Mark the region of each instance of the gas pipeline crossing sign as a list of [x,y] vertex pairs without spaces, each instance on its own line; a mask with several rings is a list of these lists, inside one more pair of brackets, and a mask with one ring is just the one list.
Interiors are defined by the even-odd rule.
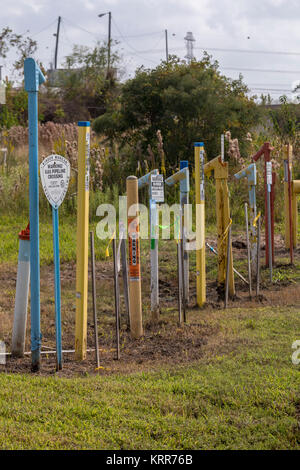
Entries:
[[163,175],[151,175],[151,198],[158,203],[163,203],[164,201],[164,184]]
[[44,159],[40,166],[40,173],[42,185],[45,194],[49,202],[54,209],[58,209],[64,199],[67,192],[70,178],[70,164],[68,160],[63,157],[59,155],[54,154],[49,156]]

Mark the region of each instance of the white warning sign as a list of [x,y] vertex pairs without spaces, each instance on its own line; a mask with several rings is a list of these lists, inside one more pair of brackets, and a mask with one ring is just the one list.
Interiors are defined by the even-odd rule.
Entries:
[[44,159],[40,166],[40,172],[41,180],[44,192],[50,204],[56,209],[60,206],[64,199],[67,192],[70,178],[70,164],[68,160],[63,157],[59,155],[54,154],[49,156]]
[[164,184],[163,175],[151,175],[151,199],[157,202],[158,203],[163,203],[164,201]]
[[272,162],[266,162],[266,173],[267,181],[267,185],[272,185]]

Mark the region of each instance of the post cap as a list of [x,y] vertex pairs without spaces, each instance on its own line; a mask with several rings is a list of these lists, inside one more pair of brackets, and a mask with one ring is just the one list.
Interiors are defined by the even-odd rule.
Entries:
[[204,147],[204,143],[202,142],[194,142],[194,147]]
[[21,232],[19,232],[18,236],[20,240],[30,240],[30,231],[29,222],[25,230],[21,230]]
[[88,121],[78,121],[78,127],[90,127],[90,122]]

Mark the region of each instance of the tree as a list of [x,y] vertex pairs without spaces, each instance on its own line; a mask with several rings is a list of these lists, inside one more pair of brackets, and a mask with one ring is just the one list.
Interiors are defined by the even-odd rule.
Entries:
[[159,129],[162,133],[167,166],[174,166],[179,160],[188,158],[191,154],[191,147],[194,141],[204,141],[210,158],[218,156],[220,148],[220,134],[229,129],[239,139],[246,136],[250,126],[254,124],[259,112],[254,100],[247,97],[247,87],[243,84],[241,76],[238,80],[231,80],[220,74],[217,62],[212,62],[210,57],[206,53],[200,62],[193,62],[189,65],[175,57],[171,58],[168,63],[163,62],[153,70],[142,68],[138,69],[134,78],[126,82],[122,88],[118,108],[99,117],[95,120],[93,126],[95,131],[113,137],[122,137],[122,141],[136,142],[141,141],[145,152],[148,145],[156,146],[156,134]]
[[36,50],[37,48],[37,42],[33,40],[29,37],[24,37],[21,35],[13,33],[12,29],[8,27],[4,27],[0,33],[0,57],[6,58],[9,51],[13,49],[16,53],[16,58],[14,66],[17,70],[23,69],[24,58],[31,56]]
[[281,139],[284,144],[288,144],[289,143],[294,145],[299,138],[300,124],[300,111],[299,106],[293,103],[289,103],[286,96],[281,96],[279,100],[280,100],[281,106],[277,109],[271,110],[270,115],[274,129],[276,135]]
[[108,104],[114,99],[117,88],[116,67],[119,61],[119,57],[117,53],[112,54],[111,59],[111,70],[107,70],[107,45],[98,43],[92,48],[79,45],[74,45],[72,52],[65,60],[65,68],[58,72],[58,77],[59,85],[56,90],[48,86],[47,91],[41,99],[44,114],[46,119],[50,119],[57,122],[70,121],[75,121],[79,119],[91,119],[105,112]]

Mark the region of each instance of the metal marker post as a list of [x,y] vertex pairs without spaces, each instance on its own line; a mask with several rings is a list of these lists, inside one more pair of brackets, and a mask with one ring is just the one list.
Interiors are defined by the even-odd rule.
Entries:
[[204,145],[201,141],[200,143],[194,143],[195,171],[195,185],[196,207],[196,282],[197,304],[200,308],[206,303],[206,276],[205,253],[205,197],[204,162]]
[[267,213],[268,235],[268,242],[269,258],[270,280],[272,283],[272,241],[271,220],[271,199],[272,177],[272,163],[270,162],[266,162],[266,166],[267,188]]
[[225,152],[225,137],[223,133],[221,136],[221,158],[222,162],[224,162]]
[[250,223],[250,242],[251,264],[251,271],[254,275],[256,272],[256,259],[257,255],[256,232],[256,228],[254,225],[254,221],[256,217],[256,211],[257,213],[256,204],[256,185],[257,181],[256,174],[256,164],[253,163],[246,168],[240,171],[233,176],[238,180],[242,178],[247,178],[249,194],[249,207],[250,217],[249,215]]
[[78,191],[77,230],[77,251],[76,274],[76,309],[75,332],[75,358],[78,360],[84,360],[86,357],[87,341],[87,309],[88,287],[88,240],[89,218],[89,182],[90,162],[89,158],[90,146],[90,123],[83,121],[78,122]]
[[94,328],[95,350],[95,356],[97,368],[101,367],[100,366],[99,350],[98,333],[97,313],[96,302],[96,277],[95,262],[94,239],[94,232],[90,230],[90,238],[91,258],[91,262],[92,284],[92,294],[93,308]]
[[257,239],[257,278],[256,293],[257,298],[259,294],[260,284],[260,247],[261,229],[261,217],[259,217],[258,220]]
[[70,176],[70,162],[61,156],[56,154],[48,156],[44,159],[40,166],[40,172],[42,185],[47,198],[52,207],[53,235],[54,268],[55,306],[56,342],[56,370],[62,370],[62,350],[61,327],[61,294],[60,271],[59,238],[59,226],[58,209],[64,199],[68,188]]
[[117,247],[116,240],[115,236],[114,235],[113,242],[113,253],[114,275],[114,288],[115,304],[115,308],[116,330],[116,340],[117,360],[121,359],[120,358],[120,324],[119,303],[119,293],[118,272]]
[[28,92],[28,116],[29,138],[29,194],[30,216],[30,267],[31,289],[31,341],[32,363],[31,367],[33,372],[38,371],[40,367],[41,329],[40,328],[40,270],[39,247],[39,198],[38,175],[38,94],[39,86],[46,80],[33,58],[27,58],[24,62],[25,90]]
[[159,287],[158,264],[158,230],[157,232],[158,225],[157,202],[164,202],[164,198],[157,198],[156,191],[153,186],[158,178],[161,183],[163,188],[163,176],[159,175],[159,171],[156,169],[138,179],[138,188],[140,189],[146,186],[149,186],[149,198],[150,220],[150,264],[151,278],[150,282],[151,302],[151,312],[152,320],[156,323],[159,319]]
[[249,285],[249,292],[250,298],[252,295],[252,283],[251,264],[250,244],[249,239],[249,231],[248,212],[248,206],[246,202],[244,206],[245,208],[245,212],[246,232],[247,252],[248,271]]
[[[172,186],[179,182],[180,182],[180,201],[188,200],[188,193],[190,189],[189,180],[189,170],[187,166],[182,168],[182,169],[165,180],[165,184],[168,186]],[[187,301],[186,293],[187,294],[189,290],[187,286],[189,277],[185,272],[185,268],[189,264],[183,263],[182,269],[184,278],[183,283],[185,286],[185,290],[184,295]],[[180,224],[181,234],[185,231],[186,226],[186,222],[183,217],[182,208],[181,209]],[[184,252],[182,256],[184,259]]]

